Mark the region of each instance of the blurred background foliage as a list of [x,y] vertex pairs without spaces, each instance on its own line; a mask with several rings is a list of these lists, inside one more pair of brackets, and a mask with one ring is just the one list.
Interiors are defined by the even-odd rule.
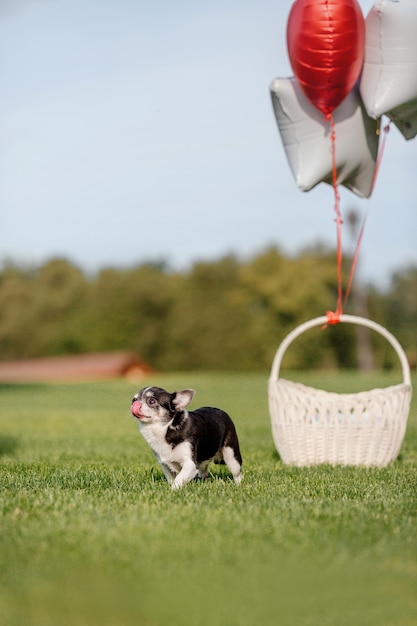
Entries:
[[[316,246],[291,257],[282,253],[278,248],[270,248],[246,261],[231,255],[209,262],[196,262],[186,271],[174,271],[165,263],[146,263],[126,269],[107,268],[90,276],[66,259],[55,258],[38,267],[27,267],[5,262],[0,270],[0,360],[118,350],[132,350],[157,370],[247,370],[268,369],[280,340],[297,325],[335,307],[337,295],[335,264],[335,251],[321,246]],[[344,312],[365,315],[382,324],[396,336],[408,355],[411,365],[415,365],[417,354],[417,267],[408,267],[392,276],[389,286],[383,289],[370,285],[354,288]],[[355,326],[339,325],[329,334],[316,329],[298,338],[286,355],[285,366],[293,368],[357,367],[360,349],[369,341],[367,367],[392,368],[397,362],[397,357],[383,339],[373,332],[369,338],[355,336]],[[346,277],[351,260],[347,257],[345,272]]]

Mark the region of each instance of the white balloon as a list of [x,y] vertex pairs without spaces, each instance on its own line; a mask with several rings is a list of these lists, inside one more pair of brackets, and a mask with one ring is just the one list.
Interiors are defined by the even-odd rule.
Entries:
[[366,19],[366,36],[364,66],[360,83],[360,90],[363,102],[368,113],[373,119],[385,114],[394,122],[406,139],[412,139],[417,133],[417,0],[378,0],[371,9]]
[[[270,89],[274,111],[289,165],[298,186],[303,191],[308,191],[321,182],[332,184],[332,175],[333,169],[330,122],[326,121],[323,114],[305,97],[295,78],[277,78],[272,82]],[[377,159],[379,135],[379,122],[369,117],[364,109],[356,87],[334,111],[337,184],[343,185],[361,197],[369,197],[372,191],[373,182]]]

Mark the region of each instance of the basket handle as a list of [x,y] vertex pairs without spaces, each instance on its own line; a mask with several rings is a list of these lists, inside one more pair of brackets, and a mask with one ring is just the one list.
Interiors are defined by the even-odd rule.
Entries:
[[[410,368],[405,353],[397,339],[387,330],[379,324],[363,317],[345,314],[340,315],[340,321],[343,322],[365,326],[377,332],[381,335],[391,344],[398,356],[401,364],[404,384],[411,385]],[[321,316],[310,320],[300,325],[288,334],[281,343],[275,355],[271,371],[270,380],[276,380],[279,376],[279,372],[282,360],[287,349],[292,342],[300,335],[306,331],[314,327],[327,324],[328,320],[326,316]]]

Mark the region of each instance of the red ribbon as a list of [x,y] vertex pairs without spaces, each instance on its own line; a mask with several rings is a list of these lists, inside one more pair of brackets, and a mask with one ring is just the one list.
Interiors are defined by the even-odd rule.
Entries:
[[[335,221],[337,226],[337,297],[336,311],[326,311],[327,321],[323,328],[325,328],[329,325],[335,325],[340,322],[340,318],[349,296],[357,263],[366,221],[366,216],[362,225],[358,238],[351,265],[345,296],[343,298],[342,271],[342,262],[343,258],[342,243],[342,226],[343,222],[340,210],[340,196],[337,183],[336,150],[336,136],[334,119],[332,114],[325,114],[325,120],[330,122],[331,135],[332,175],[332,182],[334,193],[334,211],[336,215]],[[384,135],[378,157],[371,189],[373,190],[379,170],[383,155],[387,136],[390,129],[390,123],[383,128]]]
[[332,181],[334,193],[334,211],[336,215],[335,221],[337,228],[337,303],[335,312],[327,311],[327,324],[336,324],[340,322],[340,316],[343,312],[343,297],[342,274],[342,262],[343,258],[342,243],[342,226],[343,222],[340,210],[340,196],[337,181],[336,143],[336,136],[334,119],[332,114],[325,117],[330,120],[331,133],[330,137],[331,141],[332,167]]
[[337,311],[333,312],[334,311],[326,311],[327,323],[322,327],[325,328],[329,325],[335,325],[340,322],[340,316],[342,313]]

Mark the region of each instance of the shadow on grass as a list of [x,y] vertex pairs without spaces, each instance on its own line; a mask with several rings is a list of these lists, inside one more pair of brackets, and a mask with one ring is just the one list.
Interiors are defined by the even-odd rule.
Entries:
[[44,383],[37,383],[15,382],[0,382],[0,392],[13,392],[20,389],[25,388],[32,388],[36,389],[40,387],[45,387]]
[[18,446],[18,440],[16,437],[8,436],[0,436],[0,457],[3,456],[9,455],[13,455]]
[[[199,483],[207,482],[211,482],[219,480],[227,482],[234,482],[233,476],[226,467],[221,464],[214,464],[209,467],[208,477],[202,479],[198,476],[195,477],[192,482]],[[158,468],[151,468],[148,473],[149,478],[149,482],[156,484],[160,483],[163,484],[167,484],[167,481],[162,471]]]
[[276,449],[274,450],[272,450],[271,455],[272,459],[276,462],[278,462],[282,461],[281,457]]

